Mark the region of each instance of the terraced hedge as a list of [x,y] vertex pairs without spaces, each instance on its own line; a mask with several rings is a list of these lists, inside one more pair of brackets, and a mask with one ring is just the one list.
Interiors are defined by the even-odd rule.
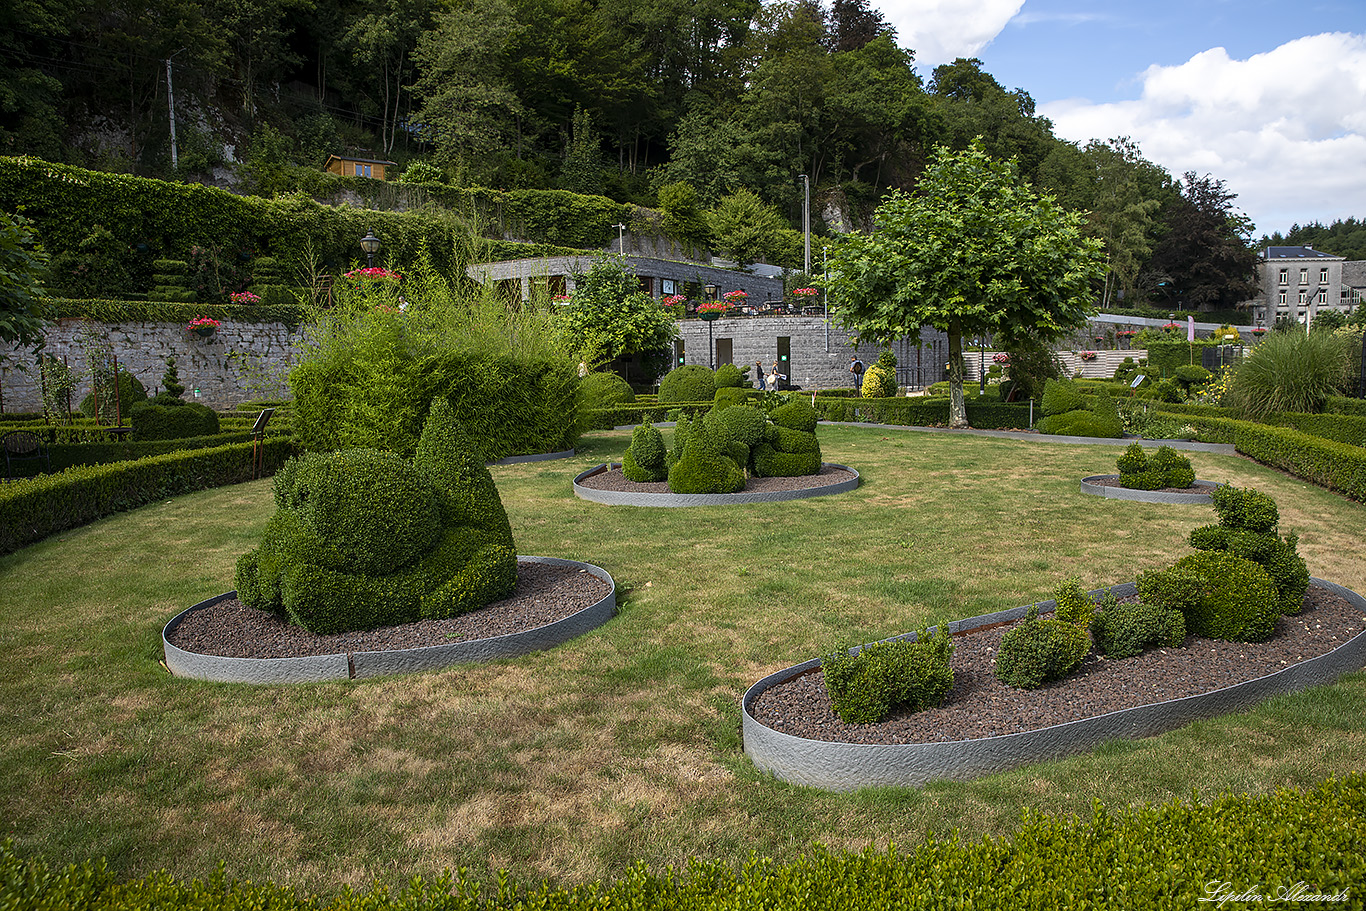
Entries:
[[1214,907],[1259,907],[1264,903],[1327,903],[1333,907],[1358,907],[1366,870],[1366,777],[1356,773],[1306,791],[1285,789],[1266,795],[1225,795],[1206,803],[1195,801],[1107,810],[1098,803],[1089,819],[1028,815],[1013,837],[929,840],[910,851],[892,847],[852,853],[821,849],[786,865],[753,856],[736,870],[724,862],[694,863],[685,871],[657,873],[640,868],[619,881],[566,888],[547,884],[525,886],[504,879],[494,891],[449,873],[430,882],[415,878],[404,890],[343,891],[331,897],[304,895],[274,884],[230,881],[220,871],[206,880],[178,881],[161,872],[124,882],[100,860],[59,868],[17,856],[10,841],[0,845],[0,908],[76,908],[88,911],[270,908],[276,911],[532,911],[603,911],[607,909],[717,911],[882,911],[886,909],[1095,909],[1140,908],[1150,911]]

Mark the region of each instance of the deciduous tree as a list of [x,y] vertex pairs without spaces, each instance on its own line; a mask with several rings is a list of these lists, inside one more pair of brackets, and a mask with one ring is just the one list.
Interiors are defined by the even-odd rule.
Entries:
[[844,325],[857,331],[859,340],[885,346],[902,337],[916,342],[924,325],[948,333],[951,389],[950,424],[967,427],[963,395],[963,336],[990,333],[1007,346],[1016,337],[1056,338],[1083,322],[1095,308],[1091,284],[1103,274],[1101,243],[1082,234],[1080,216],[1061,209],[1051,197],[1039,195],[1019,180],[1014,163],[992,159],[976,141],[962,152],[940,149],[912,195],[895,193],[876,210],[874,233],[838,238],[829,263],[832,297]]

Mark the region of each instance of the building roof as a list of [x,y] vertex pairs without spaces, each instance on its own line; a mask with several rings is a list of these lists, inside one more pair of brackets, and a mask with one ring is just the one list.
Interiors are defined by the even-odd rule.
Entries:
[[1263,258],[1267,260],[1278,259],[1318,259],[1341,260],[1345,258],[1315,250],[1309,246],[1272,246],[1265,249]]
[[329,163],[334,159],[341,161],[345,161],[372,164],[395,165],[395,161],[363,158],[351,156],[331,154],[326,161]]

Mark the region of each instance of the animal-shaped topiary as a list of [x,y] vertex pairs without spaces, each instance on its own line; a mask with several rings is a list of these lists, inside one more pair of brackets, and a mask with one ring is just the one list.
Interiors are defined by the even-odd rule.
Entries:
[[821,454],[815,430],[819,415],[808,403],[795,399],[777,408],[770,415],[771,425],[766,429],[764,440],[755,447],[753,458],[756,474],[769,477],[788,477],[817,474],[821,467]]
[[652,482],[666,480],[668,473],[668,467],[666,459],[667,452],[662,436],[658,430],[649,423],[644,423],[633,430],[631,443],[623,457],[622,464],[623,475],[630,480],[638,482]]
[[[690,494],[734,493],[745,487],[745,473],[728,452],[727,442],[717,430],[708,426],[706,420],[698,419],[686,425],[686,436],[677,447],[682,450],[671,462],[668,473],[669,488],[673,493]],[[684,429],[685,425],[680,420],[678,429]]]
[[411,464],[395,454],[372,449],[309,454],[289,462],[275,477],[275,497],[279,509],[268,523],[259,547],[238,559],[237,596],[247,605],[275,613],[312,632],[324,634],[457,616],[509,595],[516,585],[517,563],[509,522],[489,472],[472,455],[447,401],[438,398],[431,410]]

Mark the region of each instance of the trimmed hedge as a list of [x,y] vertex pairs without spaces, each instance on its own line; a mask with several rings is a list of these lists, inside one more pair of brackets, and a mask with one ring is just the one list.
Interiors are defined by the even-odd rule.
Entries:
[[566,911],[690,909],[694,911],[775,911],[973,908],[979,911],[1012,911],[1022,907],[1086,909],[1141,908],[1147,911],[1185,911],[1249,889],[1266,896],[1297,894],[1334,907],[1353,907],[1366,874],[1366,774],[1354,773],[1305,789],[1281,788],[1269,794],[1224,794],[1206,802],[1193,799],[1107,809],[1097,801],[1087,819],[1028,812],[1013,835],[1003,838],[930,837],[912,849],[869,847],[857,853],[821,848],[786,864],[755,856],[737,864],[721,861],[689,863],[685,869],[652,872],[642,867],[619,880],[568,887],[507,881],[486,889],[460,873],[413,880],[403,889],[344,890],[327,898],[268,883],[229,880],[221,869],[204,880],[179,881],[161,871],[133,881],[122,881],[102,859],[53,869],[40,859],[20,858],[9,840],[0,845],[0,906],[10,908],[78,908],[88,911],[270,908],[276,911],[489,911],[515,908]]
[[1320,438],[1293,430],[1242,421],[1233,421],[1233,442],[1238,452],[1265,464],[1281,469],[1357,501],[1366,501],[1366,448]]
[[[253,480],[253,443],[239,443],[189,451],[182,451],[106,465],[74,467],[60,473],[15,481],[0,487],[0,554],[11,552],[57,532],[83,525],[102,517],[180,494]],[[292,438],[268,438],[263,442],[264,474],[272,474],[297,451]]]
[[301,324],[307,317],[306,308],[296,304],[278,305],[194,304],[152,301],[138,301],[90,299],[47,298],[42,301],[41,315],[49,319],[77,318],[117,323],[122,322],[166,322],[186,324],[197,316],[209,316],[222,322],[265,323],[281,323],[292,329]]
[[586,429],[597,430],[609,430],[624,426],[637,426],[642,423],[658,423],[672,420],[670,413],[679,412],[690,418],[696,418],[712,410],[713,401],[692,403],[665,403],[625,404],[587,411]]
[[[881,399],[848,398],[829,396],[816,396],[815,407],[822,420],[840,422],[862,422],[906,426],[947,426],[949,422],[949,403],[947,399],[897,397]],[[1030,408],[1028,404],[975,404],[969,401],[965,406],[969,423],[976,429],[1020,429],[1029,427]]]

